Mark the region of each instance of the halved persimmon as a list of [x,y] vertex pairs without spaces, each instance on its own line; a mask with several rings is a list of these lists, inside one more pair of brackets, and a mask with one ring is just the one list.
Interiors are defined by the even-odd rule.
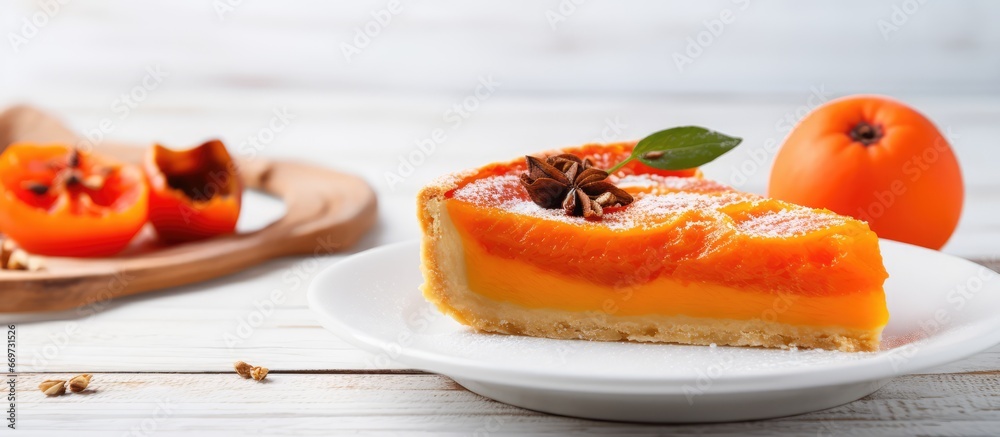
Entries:
[[182,151],[173,150],[155,144],[145,158],[144,166],[150,188],[149,219],[161,239],[168,242],[185,242],[203,239],[234,232],[241,207],[242,185],[237,167],[222,142],[218,140],[211,140],[195,148]]
[[39,255],[84,257],[112,255],[124,249],[145,224],[147,217],[148,191],[141,172],[138,168],[59,144],[41,145],[29,143],[17,143],[9,146],[0,157],[0,230],[26,251]]

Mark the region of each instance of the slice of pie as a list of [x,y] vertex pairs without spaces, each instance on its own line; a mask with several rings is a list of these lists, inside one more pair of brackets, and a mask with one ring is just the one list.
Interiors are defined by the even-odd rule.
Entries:
[[[661,171],[633,161],[603,181],[582,174],[583,167],[609,168],[628,157],[634,144],[590,145],[552,152],[527,160],[518,160],[446,176],[425,187],[419,194],[419,217],[423,232],[422,250],[423,294],[449,316],[480,331],[564,339],[621,340],[711,345],[818,348],[845,351],[877,351],[881,332],[888,319],[883,287],[886,277],[876,236],[864,222],[823,210],[813,209],[737,191],[701,177],[699,170]],[[547,162],[562,169],[579,183],[574,194],[535,185],[531,194],[527,187],[552,167],[536,163]],[[547,208],[537,203],[537,197],[554,197],[563,207]]]

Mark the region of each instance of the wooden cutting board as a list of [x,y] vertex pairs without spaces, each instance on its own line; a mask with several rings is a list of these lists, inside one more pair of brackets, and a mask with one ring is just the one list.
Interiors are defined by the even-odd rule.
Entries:
[[[274,258],[292,255],[326,254],[346,248],[356,242],[375,222],[377,207],[375,193],[365,181],[355,176],[303,163],[257,159],[238,161],[244,187],[279,197],[285,204],[287,212],[282,218],[260,230],[174,246],[158,246],[148,229],[138,237],[134,245],[117,257],[92,259],[78,258],[37,257],[44,270],[35,272],[0,270],[0,312],[34,312],[62,310],[97,304],[116,297],[137,294],[206,280],[235,273]],[[0,152],[11,143],[22,141],[75,143],[80,139],[58,120],[34,108],[19,105],[0,114]],[[128,162],[138,162],[145,152],[144,148],[102,143],[94,151]]]

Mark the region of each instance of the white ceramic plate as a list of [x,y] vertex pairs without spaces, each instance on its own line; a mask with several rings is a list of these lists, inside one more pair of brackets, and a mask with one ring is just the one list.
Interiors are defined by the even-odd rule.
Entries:
[[882,252],[890,277],[885,286],[891,319],[884,332],[881,352],[851,353],[816,350],[787,350],[559,340],[477,333],[444,316],[424,300],[417,287],[422,283],[417,241],[391,245],[363,252],[331,266],[315,279],[308,292],[309,304],[324,326],[356,346],[376,354],[376,366],[395,362],[448,376],[475,393],[514,405],[555,414],[611,420],[657,422],[706,422],[757,419],[803,413],[844,404],[874,392],[895,376],[915,372],[970,356],[1000,342],[1000,275],[976,264],[941,253],[891,241],[881,241]]

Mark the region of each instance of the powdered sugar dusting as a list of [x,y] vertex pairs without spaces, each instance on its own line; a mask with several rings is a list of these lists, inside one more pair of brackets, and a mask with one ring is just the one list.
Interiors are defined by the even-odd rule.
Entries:
[[644,174],[640,175],[631,175],[625,176],[617,180],[616,185],[621,187],[650,188],[657,188],[662,190],[679,191],[709,192],[732,191],[732,188],[711,180],[691,177],[662,176],[653,174]]
[[720,224],[734,232],[761,238],[772,238],[797,235],[842,224],[848,219],[826,211],[816,210],[737,191],[713,181],[697,178],[674,177],[654,175],[630,175],[614,181],[619,187],[631,193],[637,199],[626,208],[606,210],[602,220],[587,220],[581,217],[569,216],[561,209],[545,209],[531,202],[516,173],[487,177],[473,181],[455,191],[453,198],[482,206],[499,208],[512,213],[584,226],[614,230],[647,229],[662,226],[688,226],[707,221]]
[[492,205],[507,209],[513,207],[517,204],[527,202],[533,205],[522,186],[518,176],[509,174],[489,177],[476,180],[456,190],[453,198],[484,206]]
[[759,215],[753,215],[737,223],[737,229],[743,233],[765,237],[781,237],[801,234],[810,230],[817,230],[843,224],[845,220],[844,218],[833,214],[818,214],[809,209],[799,207],[790,209],[783,209],[775,211],[769,211]]

